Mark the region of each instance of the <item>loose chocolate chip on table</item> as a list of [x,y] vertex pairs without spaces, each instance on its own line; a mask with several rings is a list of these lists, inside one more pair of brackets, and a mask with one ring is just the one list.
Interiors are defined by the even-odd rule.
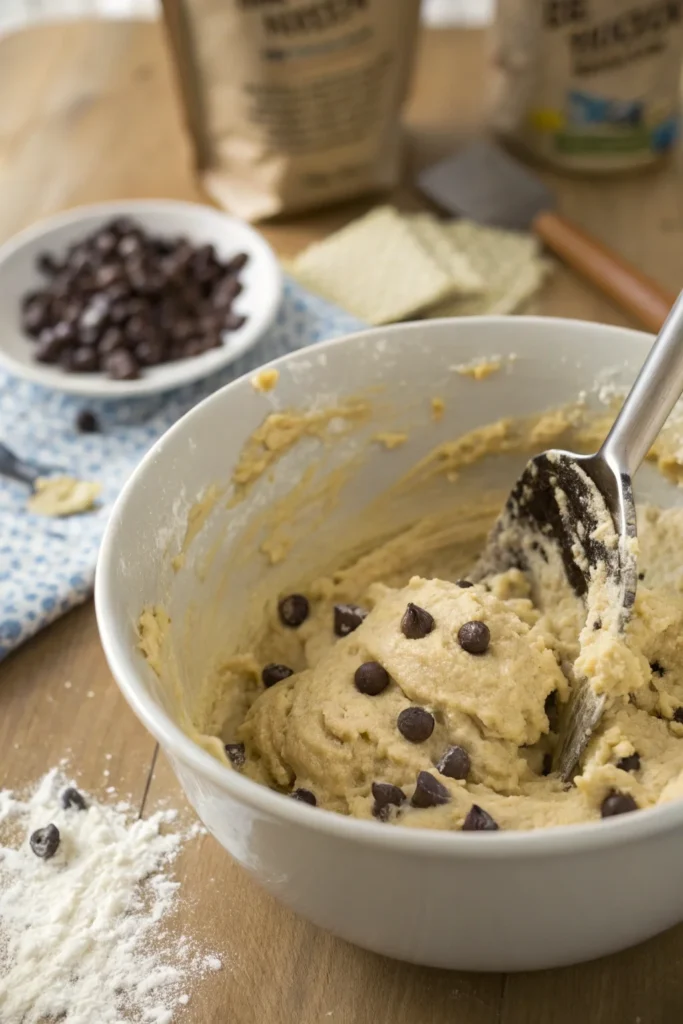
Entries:
[[237,768],[243,767],[245,763],[246,757],[244,744],[240,743],[225,743],[225,751],[226,755],[236,769]]
[[490,642],[490,631],[487,625],[483,622],[475,620],[463,624],[458,633],[458,641],[463,650],[471,654],[483,654],[488,649]]
[[58,828],[52,823],[45,827],[37,830],[32,833],[29,840],[30,846],[35,855],[43,859],[48,859],[54,856],[60,844],[60,834]]
[[421,639],[425,637],[433,631],[435,627],[435,623],[434,619],[430,613],[424,609],[410,602],[401,620],[401,630],[404,636],[409,639]]
[[314,794],[310,791],[304,788],[299,788],[294,790],[291,795],[293,799],[306,803],[312,806],[317,806],[317,800]]
[[310,610],[308,599],[304,596],[300,594],[291,594],[281,600],[278,606],[279,614],[282,624],[290,628],[297,628],[308,618]]
[[465,818],[462,828],[463,831],[492,831],[500,829],[498,825],[488,812],[487,812],[477,804],[473,804]]
[[456,581],[456,585],[460,588],[465,589],[473,587],[474,585],[472,582],[465,579],[460,579]]
[[61,794],[60,800],[63,808],[66,809],[73,807],[83,811],[87,809],[87,805],[85,799],[79,791],[73,787],[67,787]]
[[413,743],[420,743],[426,741],[432,734],[435,724],[434,717],[422,707],[409,707],[400,712],[397,719],[397,728],[406,739]]
[[665,673],[665,670],[658,660],[656,660],[650,663],[650,668],[653,674],[663,677]]
[[262,680],[265,686],[268,688],[285,679],[293,675],[293,670],[285,665],[270,663],[263,668],[262,673]]
[[381,820],[386,820],[391,806],[401,806],[404,802],[406,798],[405,793],[398,787],[389,783],[372,782],[371,790],[374,800],[372,811],[373,816],[377,817]]
[[436,767],[440,774],[456,780],[462,780],[466,779],[471,767],[471,763],[469,755],[465,749],[458,745],[454,745],[447,750],[438,762]]
[[645,578],[645,573],[643,572],[639,572],[638,575],[638,580],[643,581]]
[[416,787],[411,799],[411,806],[418,808],[426,808],[438,806],[449,802],[450,796],[448,789],[427,771],[420,771],[417,777]]
[[628,772],[637,771],[640,769],[641,765],[640,755],[636,752],[633,754],[623,757],[617,761],[616,767],[621,770]]
[[338,636],[343,637],[348,635],[357,629],[367,616],[368,612],[356,605],[352,604],[338,604],[334,606],[334,633]]
[[375,696],[384,691],[390,682],[390,678],[389,674],[383,666],[375,661],[370,661],[359,666],[354,675],[354,680],[356,687],[361,693],[372,696]]
[[638,806],[635,800],[630,794],[622,793],[616,790],[612,790],[604,799],[601,806],[601,815],[603,818],[631,812],[637,810]]
[[680,724],[683,724],[683,707],[677,707],[674,711],[672,717],[674,721]]

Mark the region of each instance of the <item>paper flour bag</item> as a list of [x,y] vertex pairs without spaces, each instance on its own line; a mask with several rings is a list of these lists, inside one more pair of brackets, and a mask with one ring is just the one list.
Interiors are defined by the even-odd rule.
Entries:
[[163,0],[165,20],[179,79],[187,123],[193,139],[198,169],[205,187],[222,206],[251,220],[318,207],[328,203],[394,185],[399,171],[401,140],[400,113],[409,82],[418,30],[420,0]]

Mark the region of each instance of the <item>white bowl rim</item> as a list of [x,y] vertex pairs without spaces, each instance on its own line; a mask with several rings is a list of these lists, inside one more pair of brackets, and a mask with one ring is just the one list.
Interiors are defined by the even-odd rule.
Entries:
[[0,367],[12,375],[53,391],[101,400],[123,400],[172,391],[216,374],[247,353],[260,342],[273,323],[283,298],[284,276],[279,262],[272,248],[266,240],[251,224],[211,204],[170,198],[137,198],[105,201],[91,204],[83,204],[43,218],[14,234],[0,245],[0,271],[4,262],[25,246],[52,231],[90,218],[122,216],[146,212],[208,212],[225,221],[237,223],[251,234],[255,246],[269,259],[273,285],[272,301],[261,304],[262,324],[255,330],[250,331],[248,322],[238,347],[230,349],[226,346],[222,353],[208,369],[201,365],[201,356],[187,359],[177,380],[160,385],[151,374],[131,382],[113,382],[105,388],[107,378],[100,374],[96,376],[97,388],[89,387],[94,382],[89,374],[65,374],[56,381],[47,380],[39,365],[17,363],[0,345]]
[[[239,774],[221,763],[188,737],[123,664],[124,641],[118,638],[114,617],[109,611],[109,566],[113,564],[115,528],[128,500],[164,440],[184,428],[184,424],[205,404],[222,400],[222,395],[245,379],[241,377],[204,399],[178,420],[146,454],[125,485],[112,510],[100,550],[95,581],[95,605],[100,637],[107,660],[122,694],[143,724],[165,749],[237,800],[273,817],[344,840],[428,856],[495,859],[560,854],[607,847],[683,827],[683,799],[604,820],[533,830],[502,830],[493,834],[468,833],[390,826],[308,806]],[[629,328],[557,317],[515,316],[513,322],[546,332],[556,325],[572,325],[572,329],[619,335],[623,341],[652,341],[652,335]],[[361,331],[316,344],[318,353],[354,338],[373,338],[425,329],[425,322],[417,321]],[[491,316],[435,319],[427,324],[448,324],[453,327],[474,322],[505,330],[512,318]],[[268,366],[279,367],[297,358],[304,349],[273,360]]]

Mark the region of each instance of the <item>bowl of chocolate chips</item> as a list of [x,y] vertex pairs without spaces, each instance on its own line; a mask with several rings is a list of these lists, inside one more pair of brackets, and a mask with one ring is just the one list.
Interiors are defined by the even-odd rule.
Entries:
[[0,342],[0,364],[16,375],[65,392],[104,397],[119,397],[168,390],[207,376],[229,364],[255,345],[273,322],[282,296],[282,276],[276,257],[264,239],[248,224],[208,206],[169,200],[138,200],[80,207],[35,225],[0,246],[0,295],[5,327]]

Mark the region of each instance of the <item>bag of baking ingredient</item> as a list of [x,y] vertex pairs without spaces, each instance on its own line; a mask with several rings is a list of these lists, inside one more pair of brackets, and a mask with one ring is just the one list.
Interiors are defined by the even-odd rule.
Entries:
[[497,132],[537,157],[558,167],[591,173],[622,171],[653,163],[671,151],[679,131],[681,66],[683,58],[683,0],[499,0],[495,33],[495,91],[493,121]]
[[418,30],[420,0],[163,0],[165,19],[202,183],[214,199],[235,213],[252,220],[313,208],[359,194],[391,187],[398,178],[401,150],[400,112],[408,88]]

